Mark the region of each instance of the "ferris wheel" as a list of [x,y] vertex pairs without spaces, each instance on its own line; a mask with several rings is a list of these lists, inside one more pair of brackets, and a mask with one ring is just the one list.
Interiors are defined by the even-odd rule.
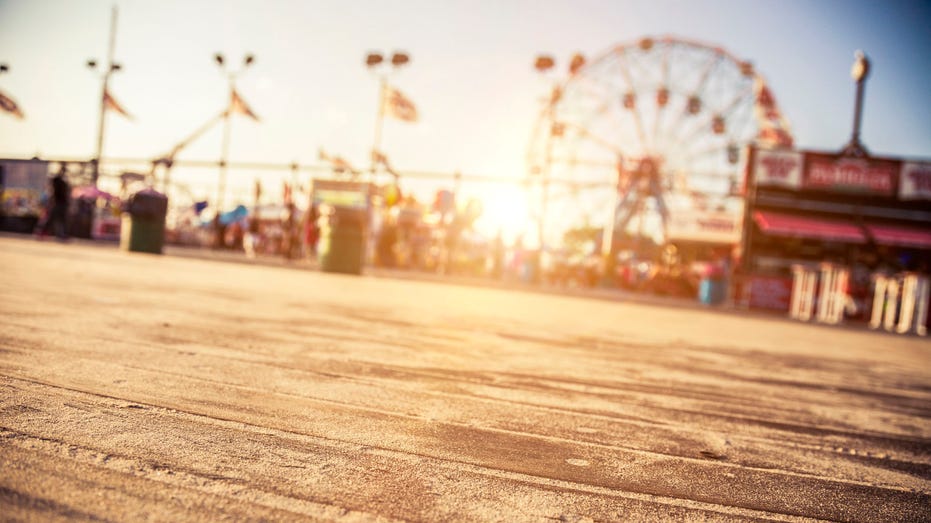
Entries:
[[790,147],[793,141],[790,129],[765,81],[750,62],[740,60],[721,48],[671,37],[647,38],[614,48],[587,63],[579,54],[572,61],[568,77],[554,86],[535,127],[528,153],[531,180],[537,180],[543,203],[539,216],[542,237],[544,220],[553,222],[549,232],[572,226],[571,220],[600,221],[613,230],[628,230],[635,225],[652,230],[653,236],[665,242],[666,223],[672,213],[739,206],[747,145],[754,143],[774,147]]

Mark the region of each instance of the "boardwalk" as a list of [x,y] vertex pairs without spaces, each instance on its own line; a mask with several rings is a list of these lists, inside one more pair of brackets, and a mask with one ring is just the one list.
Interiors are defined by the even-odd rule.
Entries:
[[794,520],[911,521],[931,519],[931,345],[925,340],[720,313],[371,277],[351,277],[195,259],[121,253],[117,249],[0,237],[0,518],[35,520],[239,520],[442,521]]

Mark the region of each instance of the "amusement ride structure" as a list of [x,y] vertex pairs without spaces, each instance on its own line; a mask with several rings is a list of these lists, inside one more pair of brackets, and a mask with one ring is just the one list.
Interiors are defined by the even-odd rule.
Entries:
[[[793,140],[790,129],[764,79],[751,64],[718,47],[672,37],[650,38],[616,46],[589,62],[577,54],[570,63],[568,76],[554,85],[535,126],[528,154],[531,186],[541,198],[538,219],[540,242],[554,241],[557,233],[574,225],[573,221],[605,225],[606,253],[616,230],[664,242],[670,216],[683,212],[695,213],[710,210],[739,212],[747,145],[754,143],[771,147],[791,147]],[[553,66],[553,59],[545,56],[537,59],[537,69],[543,71]],[[568,188],[550,196],[550,185]]]

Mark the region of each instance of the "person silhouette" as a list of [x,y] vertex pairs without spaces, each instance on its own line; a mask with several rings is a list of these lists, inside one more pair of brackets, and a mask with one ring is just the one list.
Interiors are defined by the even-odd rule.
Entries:
[[67,223],[69,202],[70,202],[70,186],[66,178],[67,168],[67,164],[62,163],[58,172],[50,181],[50,194],[48,199],[47,218],[40,230],[40,237],[53,232],[61,241],[67,239],[68,235]]

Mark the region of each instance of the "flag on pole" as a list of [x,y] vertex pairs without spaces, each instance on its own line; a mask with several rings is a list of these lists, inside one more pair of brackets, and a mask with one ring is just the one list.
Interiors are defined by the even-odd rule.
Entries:
[[372,161],[376,164],[380,164],[384,167],[387,172],[397,179],[401,176],[391,165],[386,155],[380,151],[376,150],[372,150]]
[[259,117],[255,114],[244,100],[234,88],[231,92],[231,96],[230,105],[228,111],[230,113],[238,113],[249,117],[259,122]]
[[104,90],[104,98],[103,102],[106,109],[112,110],[120,114],[128,119],[132,120],[133,118],[113,97],[108,90]]
[[342,174],[348,172],[354,176],[357,176],[362,173],[356,169],[346,160],[342,157],[337,155],[332,156],[327,153],[321,148],[319,151],[319,158],[323,161],[329,162],[334,172],[338,174]]
[[384,112],[388,115],[403,121],[415,122],[419,119],[415,105],[398,90],[387,85],[384,97]]
[[20,119],[24,119],[24,115],[15,102],[11,98],[0,92],[0,109],[10,113],[14,116]]

